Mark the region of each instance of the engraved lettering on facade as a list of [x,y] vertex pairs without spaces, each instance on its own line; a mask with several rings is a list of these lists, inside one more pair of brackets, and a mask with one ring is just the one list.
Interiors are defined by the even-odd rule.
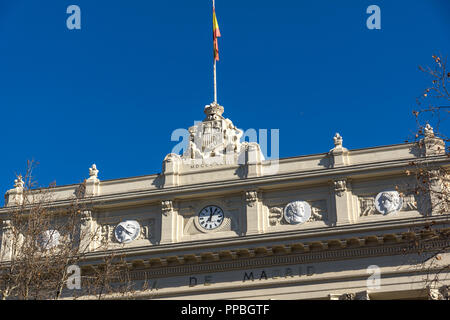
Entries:
[[282,277],[287,278],[307,276],[312,276],[316,273],[315,271],[315,267],[310,265],[311,266],[303,266],[299,265],[297,271],[295,275],[293,269],[288,267],[283,269],[266,269],[259,272],[257,271],[248,271],[244,272],[243,277],[243,282],[250,281],[255,281],[255,279],[260,280],[258,281],[265,280],[274,279],[279,279]]

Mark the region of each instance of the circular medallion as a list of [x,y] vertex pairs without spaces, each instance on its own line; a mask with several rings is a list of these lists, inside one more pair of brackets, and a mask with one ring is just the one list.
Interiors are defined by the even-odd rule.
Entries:
[[138,222],[133,220],[128,220],[123,222],[122,222],[117,225],[114,232],[116,240],[120,243],[126,244],[131,242],[137,238],[140,232],[140,226]]
[[204,208],[199,212],[198,217],[198,221],[201,227],[207,230],[212,230],[217,228],[223,223],[224,219],[224,213],[223,211],[220,207],[212,205]]
[[284,217],[286,221],[290,224],[296,225],[297,224],[302,224],[309,220],[311,216],[311,208],[309,204],[307,202],[303,201],[296,201],[289,203],[284,209]]
[[60,237],[60,233],[56,230],[47,230],[42,233],[39,238],[39,243],[41,247],[45,250],[46,250],[57,247],[59,243]]
[[381,192],[376,196],[375,201],[375,206],[378,212],[385,215],[390,214],[394,214],[401,210],[401,209],[403,205],[403,199],[402,199],[397,191],[383,191],[385,192]]

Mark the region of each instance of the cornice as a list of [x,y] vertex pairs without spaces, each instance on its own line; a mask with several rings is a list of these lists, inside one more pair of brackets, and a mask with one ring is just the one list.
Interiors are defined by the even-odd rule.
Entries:
[[[442,165],[443,162],[450,166],[448,156],[434,156],[425,158],[411,158],[405,159],[345,166],[336,168],[327,168],[265,176],[242,179],[218,181],[213,181],[209,183],[193,184],[165,188],[146,190],[141,190],[103,195],[77,200],[79,204],[88,204],[97,207],[126,207],[131,205],[146,204],[169,198],[182,198],[188,196],[219,192],[234,192],[239,189],[257,188],[261,190],[273,188],[275,187],[280,188],[284,185],[290,185],[295,184],[300,186],[308,184],[316,184],[325,183],[334,179],[344,176],[351,179],[361,177],[377,177],[389,175],[402,174],[403,171],[411,167],[410,163],[412,160],[417,161],[425,161],[429,164]],[[51,203],[51,207],[64,207],[69,205],[73,202],[73,198],[69,200],[57,200]],[[0,214],[4,214],[14,209],[14,207],[0,208]]]
[[297,243],[289,245],[281,245],[243,248],[232,250],[224,250],[185,255],[175,255],[167,257],[154,256],[145,258],[133,259],[127,259],[129,263],[135,269],[131,274],[132,280],[163,278],[191,274],[202,274],[270,267],[279,267],[283,266],[354,259],[391,255],[403,255],[420,252],[426,252],[442,249],[450,244],[450,239],[426,241],[414,246],[414,239],[426,240],[431,234],[399,233],[395,234],[387,234],[380,236],[375,235],[364,237],[324,241],[319,241],[308,243]]
[[[394,220],[370,222],[344,225],[331,227],[288,231],[267,233],[228,238],[210,239],[207,241],[201,240],[140,247],[129,247],[108,251],[117,254],[125,254],[128,256],[159,256],[164,257],[185,252],[190,252],[197,251],[197,253],[208,252],[212,250],[220,250],[220,248],[247,248],[263,246],[267,246],[267,244],[282,245],[299,242],[306,243],[321,241],[333,241],[338,238],[345,239],[351,239],[359,237],[366,237],[378,234],[377,237],[384,232],[388,232],[387,234],[411,232],[411,230],[431,225],[435,228],[447,228],[450,217],[449,215],[427,217],[398,219]],[[87,259],[100,259],[105,256],[105,252],[92,252],[87,255]]]
[[323,250],[333,248],[336,244],[342,248],[347,247],[346,243],[357,243],[365,245],[370,243],[374,244],[397,243],[406,236],[419,239],[427,233],[416,234],[411,230],[424,230],[426,226],[448,230],[448,216],[398,220],[394,221],[341,226],[330,228],[315,229],[287,232],[269,233],[249,236],[201,241],[197,241],[159,245],[149,247],[123,248],[114,251],[89,253],[86,257],[87,261],[101,260],[104,256],[113,252],[117,255],[123,255],[131,259],[165,259],[177,257],[182,260],[182,256],[189,255],[200,256],[211,253],[218,254],[222,251],[255,250],[259,248],[269,248],[289,252],[291,247],[297,248],[299,247],[308,248],[312,245],[315,250]]

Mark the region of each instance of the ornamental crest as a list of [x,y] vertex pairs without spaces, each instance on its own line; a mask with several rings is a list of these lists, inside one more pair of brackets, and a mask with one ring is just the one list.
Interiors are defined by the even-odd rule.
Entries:
[[223,131],[221,119],[216,121],[211,121],[203,122],[201,127],[196,133],[195,139],[200,142],[202,152],[205,154],[213,153],[217,147],[223,145],[224,141],[222,131]]
[[201,122],[190,128],[189,129],[190,136],[189,147],[188,149],[182,158],[187,159],[203,159],[216,157],[240,152],[240,139],[243,133],[233,125],[232,121],[223,117],[224,107],[214,103],[206,106],[204,112],[206,114],[206,118]]

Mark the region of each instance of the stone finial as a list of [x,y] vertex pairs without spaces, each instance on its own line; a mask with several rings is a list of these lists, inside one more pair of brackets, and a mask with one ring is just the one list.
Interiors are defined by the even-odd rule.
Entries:
[[334,167],[342,166],[347,165],[350,163],[349,155],[349,151],[344,147],[343,146],[343,140],[342,136],[338,133],[336,133],[333,139],[335,147],[331,149],[329,153],[333,157],[331,166]]
[[207,117],[204,121],[208,121],[217,120],[223,119],[222,115],[224,111],[224,108],[218,104],[214,102],[209,105],[205,106],[204,113],[205,113]]
[[343,146],[343,140],[342,136],[338,133],[336,133],[336,134],[333,139],[334,139],[334,142],[335,148],[338,148]]
[[429,138],[433,138],[435,136],[434,133],[433,127],[431,127],[429,123],[427,123],[424,129],[424,133],[425,137]]
[[100,180],[98,179],[98,175],[99,171],[94,163],[90,169],[89,167],[89,173],[90,177],[86,180],[85,184],[85,188],[84,195],[86,197],[92,196],[96,196],[100,194]]
[[23,179],[21,175],[20,175],[13,181],[15,182],[14,187],[17,189],[22,189],[24,187],[24,183]]
[[423,156],[444,155],[446,147],[444,140],[440,138],[435,135],[433,127],[428,123],[423,129],[424,138],[420,140],[419,146],[421,147]]
[[14,181],[14,189],[8,190],[5,196],[5,203],[7,207],[14,206],[22,205],[24,200],[24,186],[25,184],[21,175],[19,175]]
[[95,164],[94,163],[90,169],[89,167],[89,174],[90,178],[98,178],[99,169],[98,171],[97,168]]

